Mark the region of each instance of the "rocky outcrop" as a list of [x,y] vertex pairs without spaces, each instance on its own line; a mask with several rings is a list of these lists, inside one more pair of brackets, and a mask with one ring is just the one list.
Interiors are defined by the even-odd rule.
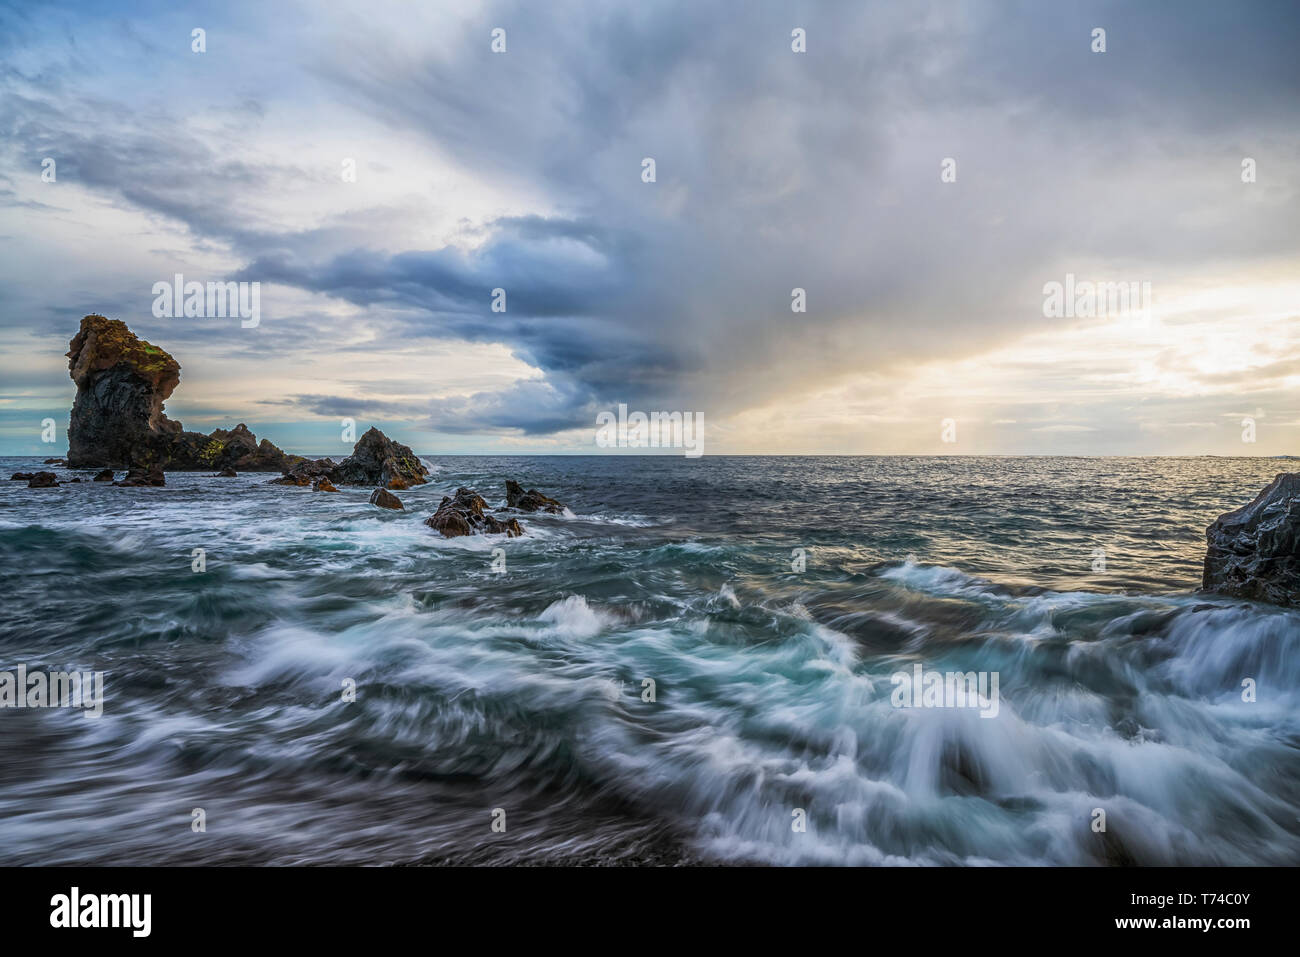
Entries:
[[303,459],[287,469],[281,478],[273,480],[274,484],[306,486],[324,476],[337,485],[361,485],[378,486],[392,490],[400,490],[425,483],[428,470],[409,447],[393,441],[378,429],[372,427],[355,444],[352,454],[337,464],[328,458],[316,460]]
[[404,510],[404,507],[399,498],[383,488],[377,488],[372,494],[369,500],[370,504],[383,508],[397,510]]
[[1300,607],[1300,473],[1282,473],[1249,504],[1219,517],[1207,530],[1207,551],[1204,564],[1203,589],[1225,595],[1287,606]]
[[328,477],[322,476],[315,481],[312,485],[313,491],[328,492],[332,492],[336,493],[340,490],[333,485]]
[[507,502],[508,507],[515,508],[525,512],[542,511],[555,514],[559,514],[565,512],[565,506],[560,502],[541,493],[534,489],[525,491],[520,484],[512,480],[506,480]]
[[377,428],[371,427],[355,444],[352,454],[331,470],[330,477],[337,485],[377,485],[393,489],[395,479],[402,488],[426,483],[428,471],[409,447],[393,441]]
[[476,493],[466,488],[458,488],[454,497],[444,496],[436,513],[425,520],[425,524],[437,530],[445,537],[454,537],[477,534],[506,534],[509,538],[523,535],[523,529],[516,519],[500,520],[485,512],[486,502]]
[[28,481],[32,479],[36,473],[16,472],[11,475],[11,481]]
[[28,484],[28,488],[44,488],[57,487],[59,484],[55,473],[47,471],[39,471],[30,476]]
[[94,476],[94,482],[113,482],[115,472],[111,469],[103,469]]
[[243,423],[230,430],[218,429],[209,435],[185,431],[181,423],[167,419],[162,406],[180,382],[180,364],[164,350],[135,336],[123,322],[98,315],[85,316],[68,352],[70,375],[77,387],[68,433],[68,467],[104,466],[119,468],[157,467],[172,470],[206,470],[232,468],[247,471],[285,471],[301,458],[289,456],[264,438],[260,443]]
[[150,468],[139,467],[129,469],[126,476],[120,481],[112,482],[114,486],[126,487],[165,486],[165,476],[163,471],[155,466]]
[[328,458],[318,460],[304,459],[296,463],[283,474],[280,478],[271,480],[271,484],[275,484],[295,486],[311,486],[318,478],[330,476],[336,464]]

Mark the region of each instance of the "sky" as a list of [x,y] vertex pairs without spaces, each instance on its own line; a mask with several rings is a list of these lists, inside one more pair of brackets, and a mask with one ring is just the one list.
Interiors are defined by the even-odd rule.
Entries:
[[[9,3],[0,1],[0,455],[58,453],[75,391],[63,356],[83,314],[104,313],[177,356],[183,376],[166,412],[197,431],[243,423],[290,451],[346,455],[342,421],[378,427],[422,453],[596,453],[602,411],[689,412],[702,424],[705,454],[1300,454],[1300,7],[1293,2],[856,2],[494,2]],[[258,282],[259,319],[154,316],[155,282]],[[1051,310],[1047,289],[1070,283],[1138,283],[1146,310]],[[42,444],[44,419],[57,421],[56,444]]]

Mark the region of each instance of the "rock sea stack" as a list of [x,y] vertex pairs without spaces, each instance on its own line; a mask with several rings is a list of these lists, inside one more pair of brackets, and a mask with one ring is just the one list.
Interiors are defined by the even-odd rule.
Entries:
[[179,383],[181,366],[166,350],[138,338],[123,322],[96,315],[85,316],[68,352],[70,375],[77,387],[68,432],[69,449],[67,459],[68,467],[157,468],[186,471],[231,468],[249,471],[285,471],[301,457],[289,456],[264,438],[260,443],[243,423],[230,430],[218,429],[209,435],[185,431],[181,423],[167,419],[162,405]]
[[280,479],[273,480],[274,484],[295,485],[307,485],[324,476],[336,485],[375,486],[399,490],[426,483],[428,470],[409,447],[393,441],[377,428],[371,427],[355,444],[352,454],[337,464],[328,458],[317,460],[303,459],[287,469]]
[[509,537],[517,537],[523,534],[523,529],[516,519],[500,520],[485,512],[486,502],[477,493],[463,487],[458,488],[454,496],[444,496],[437,511],[424,522],[446,537],[454,537],[477,534],[505,534]]
[[330,471],[330,478],[338,485],[378,485],[391,488],[394,481],[399,480],[407,487],[426,483],[428,471],[409,447],[393,441],[377,428],[372,427],[357,441],[351,454]]
[[1282,473],[1249,504],[1219,517],[1207,530],[1207,551],[1204,563],[1202,589],[1224,595],[1292,607],[1300,607],[1300,473]]

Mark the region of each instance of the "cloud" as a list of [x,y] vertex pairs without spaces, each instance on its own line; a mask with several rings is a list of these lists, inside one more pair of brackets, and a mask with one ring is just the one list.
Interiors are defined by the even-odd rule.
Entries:
[[[178,325],[167,329],[187,348],[255,363],[314,363],[343,348],[359,353],[429,342],[500,343],[538,376],[424,402],[323,386],[279,399],[308,414],[415,415],[440,431],[544,435],[589,426],[596,410],[614,405],[702,411],[714,423],[851,383],[885,405],[906,371],[994,352],[1043,329],[1042,284],[1069,271],[1103,280],[1150,279],[1158,292],[1211,269],[1284,268],[1300,254],[1300,161],[1294,4],[1263,3],[1248,16],[1210,1],[1167,7],[1116,2],[1066,6],[938,2],[709,5],[687,2],[634,6],[557,1],[390,8],[232,6],[211,11],[209,55],[191,56],[178,16],[162,8],[133,19],[101,17],[92,6],[13,15],[0,87],[5,162],[27,170],[45,154],[60,157],[60,203],[101,246],[69,253],[72,278],[54,300],[20,263],[0,273],[0,291],[22,305],[0,324],[51,325],[95,308],[139,316],[147,287],[176,263],[285,291],[261,341],[220,338]],[[1205,369],[1176,350],[1153,366],[1179,389],[1286,388],[1297,357],[1265,354],[1253,367]],[[19,185],[0,191],[0,211],[58,248],[75,248],[40,194]],[[1077,350],[1058,357],[1054,387],[1105,381],[1104,358]],[[136,261],[114,268],[102,262],[131,237],[119,222],[146,235]],[[350,193],[338,187],[339,156],[357,156],[365,181]],[[1096,403],[1054,431],[1101,432],[1088,417],[1114,414]],[[1244,193],[1238,166],[1243,155],[1259,160],[1260,182]],[[491,53],[489,29],[507,29],[508,53]],[[807,29],[808,53],[790,52],[791,27]],[[1108,29],[1107,53],[1088,50],[1095,25]],[[944,157],[957,159],[957,182],[939,181]],[[656,159],[657,182],[641,181],[642,158]],[[808,311],[791,312],[793,288],[806,290]],[[494,288],[506,290],[507,311],[491,311]]]

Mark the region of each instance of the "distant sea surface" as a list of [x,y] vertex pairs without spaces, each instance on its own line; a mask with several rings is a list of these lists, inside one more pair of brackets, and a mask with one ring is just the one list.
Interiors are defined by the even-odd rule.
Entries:
[[[0,669],[104,671],[106,700],[99,720],[69,709],[0,709],[0,864],[1144,864],[1294,864],[1300,861],[1300,613],[1197,594],[1208,523],[1253,498],[1288,462],[1255,458],[429,457],[431,483],[399,494],[405,512],[370,507],[368,487],[331,494],[266,484],[272,475],[168,473],[166,488],[117,488],[89,482],[92,471],[55,470],[86,481],[38,491],[7,476],[41,467],[37,458],[0,458]],[[570,515],[522,515],[526,536],[444,539],[421,522],[459,485],[503,506],[506,477],[565,501]],[[1000,709],[894,707],[892,674],[923,670],[998,673]],[[204,809],[206,832],[193,831],[194,809]],[[191,570],[200,547],[207,570]]]

